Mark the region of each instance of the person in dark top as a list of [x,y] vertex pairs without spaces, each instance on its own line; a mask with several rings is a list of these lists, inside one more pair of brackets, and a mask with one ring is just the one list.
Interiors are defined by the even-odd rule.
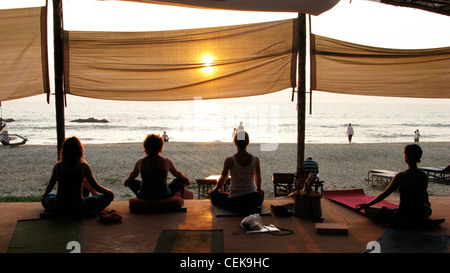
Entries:
[[[176,169],[173,163],[170,159],[160,155],[163,150],[164,140],[160,135],[151,134],[146,137],[143,143],[145,157],[138,160],[136,163],[134,168],[125,181],[124,186],[128,187],[135,193],[137,198],[147,200],[160,200],[168,198],[175,195],[179,191],[183,199],[194,194],[188,190],[184,187],[191,185],[188,176]],[[167,182],[168,171],[169,172],[176,177],[169,185]],[[140,173],[142,181],[136,180]]]
[[[55,164],[50,180],[42,197],[41,203],[47,212],[66,213],[75,213],[91,211],[99,212],[106,208],[111,203],[114,198],[114,193],[110,190],[98,184],[92,173],[90,166],[84,159],[84,148],[78,137],[70,137],[64,141],[60,154],[60,158],[59,162]],[[87,197],[82,196],[83,187],[89,189],[93,196]],[[57,184],[57,194],[50,194],[56,184]]]
[[[418,169],[417,165],[420,161],[422,154],[422,149],[416,144],[406,145],[404,152],[405,161],[408,166],[407,170],[399,173],[394,177],[383,193],[382,193],[369,202],[357,205],[358,210],[364,209],[367,214],[390,224],[412,223],[426,221],[431,215],[431,205],[429,201],[427,190],[428,182],[428,176],[422,171]],[[398,209],[390,209],[386,207],[378,208],[371,208],[371,206],[383,200],[396,190],[398,188],[400,195],[400,203]]]
[[304,170],[306,174],[307,175],[312,172],[315,176],[316,175],[320,172],[319,171],[318,163],[311,158],[313,157],[307,157],[307,158],[304,162]]

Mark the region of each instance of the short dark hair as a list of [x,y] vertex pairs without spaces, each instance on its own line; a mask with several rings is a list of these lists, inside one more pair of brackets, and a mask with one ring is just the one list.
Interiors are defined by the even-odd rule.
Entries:
[[153,155],[151,156],[157,155],[163,151],[164,140],[160,135],[150,134],[148,134],[143,143],[144,152],[148,155]]
[[238,147],[242,149],[246,148],[248,146],[249,142],[249,136],[247,132],[240,130],[242,131],[237,131],[234,137],[234,144]]
[[422,150],[420,146],[416,144],[409,144],[411,145],[407,145],[404,150],[405,155],[408,157],[408,160],[416,163],[420,163],[422,155]]

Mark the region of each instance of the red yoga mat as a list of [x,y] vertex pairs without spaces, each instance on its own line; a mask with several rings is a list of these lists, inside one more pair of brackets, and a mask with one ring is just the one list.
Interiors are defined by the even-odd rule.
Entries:
[[[366,195],[362,189],[356,189],[352,190],[346,190],[324,191],[323,193],[324,197],[333,201],[341,204],[358,211],[360,211],[356,209],[356,205],[363,203],[367,203],[373,200],[373,196]],[[396,208],[399,206],[384,200],[374,205],[378,207],[385,206],[389,208]]]

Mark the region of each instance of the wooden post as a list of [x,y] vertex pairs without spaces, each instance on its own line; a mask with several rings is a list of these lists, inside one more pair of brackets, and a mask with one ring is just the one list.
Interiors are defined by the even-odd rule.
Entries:
[[[308,15],[308,38],[311,44],[311,16],[311,15]],[[312,98],[313,92],[311,88],[309,90],[310,99],[309,106],[309,114],[312,115]],[[305,28],[305,34],[306,32],[306,26]],[[310,46],[310,51],[311,49],[311,45]],[[306,53],[306,49],[305,47],[305,51]],[[305,76],[306,78],[306,73]],[[309,78],[310,80],[310,77]]]
[[299,13],[298,16],[299,32],[298,51],[298,75],[297,110],[298,124],[297,151],[297,174],[304,169],[305,145],[305,126],[306,104],[306,15],[303,13]]
[[64,71],[63,48],[63,38],[62,33],[63,29],[62,12],[62,0],[53,0],[53,19],[54,41],[54,59],[55,81],[55,97],[56,119],[57,140],[57,144],[58,158],[59,160],[59,154],[65,139],[65,124],[64,101],[63,78]]

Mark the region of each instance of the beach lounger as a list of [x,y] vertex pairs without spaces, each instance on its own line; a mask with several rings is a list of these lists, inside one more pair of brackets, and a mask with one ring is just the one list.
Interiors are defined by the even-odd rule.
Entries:
[[274,195],[275,197],[282,196],[286,196],[292,193],[294,184],[295,177],[295,173],[274,173],[272,178],[274,189]]
[[371,183],[372,187],[378,186],[379,185],[386,186],[390,183],[393,178],[393,177],[398,173],[393,171],[387,170],[369,170],[368,173],[368,183]]
[[434,168],[436,167],[424,167],[418,168],[421,170],[427,173],[428,177],[429,177],[430,181],[440,181],[445,182],[448,180],[450,180],[450,164],[446,166],[448,167]]

